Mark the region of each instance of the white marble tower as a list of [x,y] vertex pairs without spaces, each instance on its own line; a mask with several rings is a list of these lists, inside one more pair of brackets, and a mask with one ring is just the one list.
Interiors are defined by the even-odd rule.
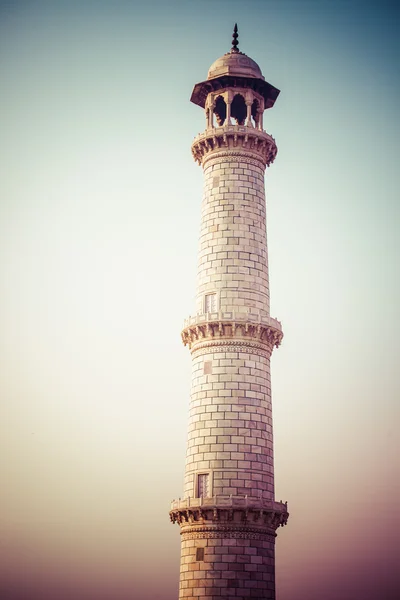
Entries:
[[264,169],[273,162],[277,152],[275,140],[263,130],[263,112],[273,106],[280,91],[265,81],[258,65],[238,49],[236,24],[231,51],[220,58],[210,67],[207,80],[194,86],[191,101],[205,109],[206,129],[192,143],[193,158],[203,167],[204,179],[195,315],[187,319],[182,334],[183,343],[191,350],[193,366],[184,491],[183,498],[173,502],[170,513],[171,520],[180,524],[182,542],[179,599],[275,599],[275,566],[274,552],[276,529],[288,521],[287,505],[274,500],[273,438],[270,375],[270,358],[273,348],[281,343],[282,331],[280,322],[270,317]]

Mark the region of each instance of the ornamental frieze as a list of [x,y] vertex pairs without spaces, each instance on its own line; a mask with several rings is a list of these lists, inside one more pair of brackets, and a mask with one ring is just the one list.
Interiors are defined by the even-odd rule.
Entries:
[[266,358],[270,357],[271,353],[271,349],[266,349],[264,345],[255,342],[242,340],[238,341],[213,339],[212,348],[210,348],[210,343],[206,341],[206,342],[197,344],[191,349],[191,353],[195,356],[210,354],[210,350],[213,353],[219,352],[230,353],[238,352],[242,353],[245,352],[252,355],[262,356]]
[[197,539],[212,539],[225,538],[246,539],[266,541],[271,538],[275,538],[277,534],[275,532],[267,531],[254,531],[253,529],[245,528],[233,530],[227,527],[225,530],[203,527],[201,528],[195,528],[195,530],[189,530],[181,531],[182,541]]
[[236,163],[242,161],[249,165],[255,166],[260,168],[261,167],[264,171],[266,166],[264,161],[259,157],[259,160],[255,160],[254,154],[249,153],[242,150],[231,151],[227,150],[222,150],[209,154],[203,161],[203,167],[207,166],[208,167],[215,165],[219,167],[221,166],[221,160],[222,158],[224,163]]

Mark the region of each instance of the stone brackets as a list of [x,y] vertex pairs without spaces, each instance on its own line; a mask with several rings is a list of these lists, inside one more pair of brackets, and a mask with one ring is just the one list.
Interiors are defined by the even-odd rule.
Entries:
[[192,501],[189,506],[174,507],[170,512],[170,518],[172,523],[178,522],[181,527],[183,534],[188,527],[191,531],[195,525],[201,528],[213,526],[219,530],[225,526],[228,532],[244,526],[250,531],[257,532],[275,531],[280,526],[286,525],[289,515],[287,508],[287,503],[275,502],[267,504],[261,500],[257,502],[249,502],[247,506],[238,506],[234,504],[230,506],[225,503],[213,502],[204,502],[199,498],[197,503]]
[[269,166],[275,159],[277,152],[277,148],[274,138],[265,132],[251,127],[236,125],[232,125],[218,128],[210,128],[196,137],[192,144],[192,153],[194,160],[201,165],[205,157],[218,150],[229,150],[234,151],[239,154],[243,152],[251,157],[256,158],[264,165]]
[[267,350],[271,353],[274,346],[278,348],[283,337],[282,330],[277,327],[263,323],[255,323],[247,321],[242,321],[217,319],[204,322],[193,323],[184,328],[181,334],[184,345],[188,345],[190,349],[195,349],[196,344],[207,342],[211,342],[222,339],[252,341],[260,343]]

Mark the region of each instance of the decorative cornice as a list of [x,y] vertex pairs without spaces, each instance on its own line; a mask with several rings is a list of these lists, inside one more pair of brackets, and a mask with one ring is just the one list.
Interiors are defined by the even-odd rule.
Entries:
[[265,109],[271,108],[274,104],[280,92],[279,90],[267,82],[262,78],[252,76],[248,76],[244,73],[241,75],[230,75],[225,73],[202,82],[197,83],[194,87],[191,97],[191,102],[205,108],[207,97],[210,93],[215,92],[229,88],[234,89],[238,87],[250,89],[259,94],[264,99]]
[[[200,315],[189,320],[181,333],[183,344],[189,346],[193,353],[199,347],[204,348],[206,346],[214,345],[225,337],[226,343],[252,341],[257,343],[259,347],[270,355],[274,346],[278,348],[283,337],[283,333],[280,323],[274,319],[268,318],[261,321],[255,322],[245,318],[240,319],[233,316],[233,318],[224,318],[220,315],[212,315]],[[207,320],[203,319],[207,316]]]
[[200,532],[205,530],[229,532],[236,531],[243,531],[243,526],[248,531],[262,533],[267,530],[274,531],[280,526],[286,525],[289,515],[287,508],[287,503],[277,502],[267,502],[257,498],[249,499],[245,497],[229,501],[217,498],[200,498],[189,501],[173,502],[170,517],[172,523],[178,522],[183,532]]
[[229,150],[232,154],[246,157],[258,160],[265,167],[270,165],[275,159],[277,152],[277,148],[274,138],[265,132],[252,127],[235,125],[230,125],[217,128],[209,128],[195,138],[192,144],[192,153],[195,161],[204,166],[207,160],[212,157],[222,157],[224,152]]

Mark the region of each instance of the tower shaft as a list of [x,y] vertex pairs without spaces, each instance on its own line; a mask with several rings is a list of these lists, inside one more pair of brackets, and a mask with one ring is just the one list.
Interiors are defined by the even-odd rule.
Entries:
[[[206,110],[206,130],[195,139],[192,145],[193,156],[204,170],[204,192],[202,208],[195,315],[186,320],[181,336],[192,354],[192,382],[183,498],[173,502],[170,513],[171,521],[179,523],[181,531],[181,557],[179,599],[222,598],[275,600],[275,567],[274,550],[276,529],[288,521],[287,505],[274,500],[273,436],[270,374],[270,358],[273,348],[281,343],[282,331],[279,321],[270,317],[264,178],[265,167],[274,160],[277,151],[274,139],[262,129],[262,113],[273,88],[264,81],[257,65],[234,48],[223,63],[240,67],[242,79],[233,81],[222,75],[196,86],[193,95]],[[244,77],[242,56],[249,61],[250,76]]]

